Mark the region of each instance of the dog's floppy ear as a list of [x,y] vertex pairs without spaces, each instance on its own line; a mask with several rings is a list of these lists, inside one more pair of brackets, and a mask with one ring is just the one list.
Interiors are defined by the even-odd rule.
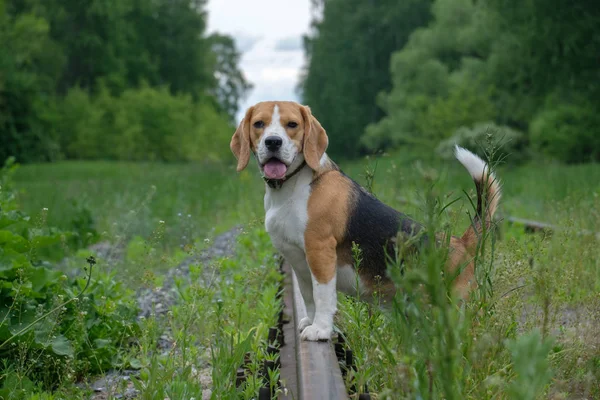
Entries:
[[247,111],[244,118],[240,123],[231,140],[230,144],[230,148],[238,161],[237,168],[238,172],[242,171],[248,164],[250,155],[250,120],[253,111],[253,107],[250,107]]
[[316,171],[320,170],[320,160],[327,148],[328,144],[328,138],[325,130],[318,121],[312,114],[310,108],[307,106],[301,106],[301,112],[304,119],[305,129],[303,141],[303,151],[306,162],[310,168]]

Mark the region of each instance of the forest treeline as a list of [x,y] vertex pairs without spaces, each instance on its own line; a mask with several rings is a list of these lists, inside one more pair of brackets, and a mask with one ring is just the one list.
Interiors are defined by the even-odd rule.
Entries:
[[459,143],[473,147],[496,143],[502,150],[499,155],[511,154],[511,160],[522,160],[532,157],[546,157],[570,163],[600,161],[600,6],[594,1],[542,0],[360,0],[312,0],[316,16],[310,33],[304,40],[307,62],[299,87],[304,101],[327,128],[330,138],[330,152],[337,156],[349,157],[399,147],[436,149],[441,155],[447,155],[452,144]]
[[0,0],[0,160],[14,155],[21,162],[70,159],[177,160],[217,158],[227,151],[231,128],[239,101],[250,87],[239,70],[239,55],[230,36],[206,33],[206,0]]

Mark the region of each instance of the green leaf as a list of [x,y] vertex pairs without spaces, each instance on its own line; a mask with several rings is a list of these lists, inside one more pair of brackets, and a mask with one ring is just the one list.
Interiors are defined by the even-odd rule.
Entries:
[[62,335],[58,335],[57,337],[52,340],[51,347],[55,354],[60,355],[72,357],[74,354],[74,350],[70,342],[66,337]]
[[44,287],[52,285],[56,283],[56,279],[59,274],[58,271],[51,271],[46,268],[40,267],[33,267],[28,270],[28,278],[32,285],[32,290],[35,292],[40,292]]
[[141,361],[135,358],[131,358],[133,359],[129,360],[130,367],[133,369],[140,369],[142,368],[142,364]]
[[25,256],[14,251],[15,250],[8,249],[4,251],[0,250],[0,272],[7,271],[18,268],[27,264],[29,260]]
[[0,230],[0,247],[7,249],[12,249],[19,253],[23,253],[28,251],[30,247],[26,239],[19,235],[17,235],[9,231],[5,230]]
[[24,222],[29,221],[30,217],[26,216],[19,211],[9,211],[0,215],[0,229],[2,229],[13,224],[20,222]]

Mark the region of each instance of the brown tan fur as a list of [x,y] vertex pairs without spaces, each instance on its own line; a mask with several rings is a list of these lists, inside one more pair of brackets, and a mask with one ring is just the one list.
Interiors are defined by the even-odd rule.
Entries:
[[456,273],[459,268],[463,268],[459,275],[455,278],[453,283],[455,292],[462,298],[466,298],[472,289],[476,287],[476,283],[473,259],[475,255],[469,252],[464,242],[461,238],[451,237],[449,245],[450,248],[446,267],[446,271],[451,274]]
[[304,236],[307,259],[312,272],[319,283],[327,283],[333,278],[336,272],[338,245],[343,241],[349,216],[349,199],[351,188],[350,182],[338,171],[330,170],[319,175],[314,183],[311,195],[308,202],[308,221]]

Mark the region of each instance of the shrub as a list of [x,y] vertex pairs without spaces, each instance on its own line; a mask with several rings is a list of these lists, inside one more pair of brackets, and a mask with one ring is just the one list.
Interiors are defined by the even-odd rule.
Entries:
[[530,126],[531,142],[535,149],[549,156],[568,163],[577,163],[595,161],[600,161],[600,136],[597,131],[600,124],[600,115],[595,107],[589,104],[572,104],[560,103],[546,105],[534,118]]
[[90,96],[82,89],[72,89],[63,100],[59,130],[60,142],[68,158],[93,159],[112,159],[136,161],[186,161],[191,160],[220,159],[228,150],[228,143],[233,129],[229,124],[226,117],[217,112],[214,106],[209,103],[193,101],[190,95],[172,95],[167,88],[154,88],[144,85],[138,88],[125,90],[120,96],[114,96],[105,88],[101,88],[96,96]]
[[491,162],[509,158],[511,163],[524,161],[528,157],[525,136],[520,132],[505,126],[499,126],[492,122],[477,123],[472,127],[459,127],[449,139],[443,141],[438,145],[437,150],[441,157],[449,160],[454,158],[454,146],[457,145],[467,148],[476,153],[481,157],[486,158],[486,149],[493,148],[494,152]]
[[[0,356],[4,361],[0,378],[0,395],[11,398],[7,385],[11,386],[16,378],[26,382],[34,381],[49,389],[63,382],[75,379],[88,372],[100,372],[124,362],[119,357],[119,349],[138,331],[134,321],[137,313],[133,295],[113,275],[91,270],[95,263],[94,258],[89,258],[85,278],[70,278],[50,264],[48,254],[59,256],[65,254],[61,249],[72,234],[44,226],[45,209],[40,218],[33,219],[18,210],[11,184],[11,178],[14,168],[10,163],[0,174]],[[85,265],[85,259],[81,256],[81,262]]]
[[[58,136],[62,150],[65,154],[67,158],[101,158],[103,152],[107,152],[107,135],[111,134],[110,129],[108,124],[104,124],[103,117],[107,112],[106,108],[101,106],[101,100],[97,100],[95,105],[86,91],[77,87],[70,90],[62,101],[59,107],[61,115],[57,124]],[[101,92],[100,97],[108,95],[104,92]],[[105,102],[109,105],[113,102]],[[102,134],[104,130],[105,135]]]
[[469,86],[459,86],[451,90],[447,97],[438,97],[434,99],[429,103],[425,112],[418,114],[415,121],[417,129],[421,136],[430,140],[435,144],[449,137],[454,131],[462,126],[468,126],[475,123],[493,118],[495,117],[494,107],[490,100],[489,94]]

